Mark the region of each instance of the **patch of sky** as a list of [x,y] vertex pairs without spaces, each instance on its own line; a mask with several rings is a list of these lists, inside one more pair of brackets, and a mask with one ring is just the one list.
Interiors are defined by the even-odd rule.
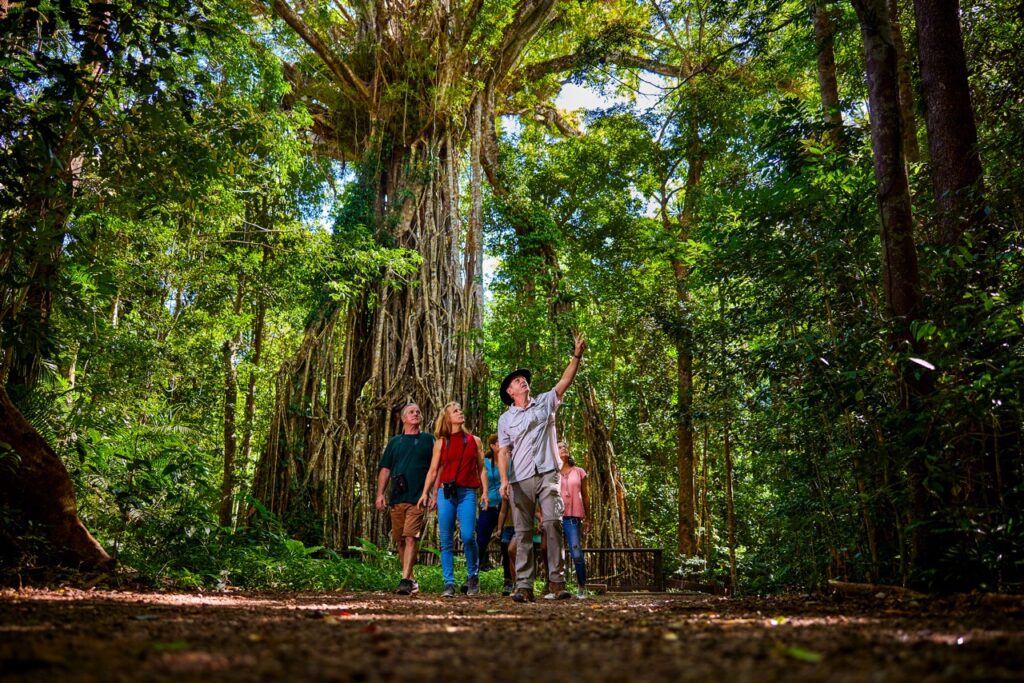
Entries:
[[309,231],[314,232],[324,231],[329,232],[333,230],[336,218],[345,189],[349,184],[355,180],[355,173],[349,166],[337,161],[332,161],[329,170],[329,179],[325,180],[320,190],[310,196],[310,201],[302,207],[302,222]]

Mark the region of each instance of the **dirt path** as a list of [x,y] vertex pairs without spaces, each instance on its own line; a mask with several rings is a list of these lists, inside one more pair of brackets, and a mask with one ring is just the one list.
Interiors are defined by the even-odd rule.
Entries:
[[449,682],[701,681],[907,681],[1020,680],[1024,673],[1024,601],[981,605],[979,600],[912,603],[818,599],[731,600],[693,595],[604,596],[590,600],[517,605],[499,597],[445,601],[427,594],[406,598],[383,594],[208,595],[76,590],[0,590],[0,681],[125,681],[272,680],[430,682],[448,674]]

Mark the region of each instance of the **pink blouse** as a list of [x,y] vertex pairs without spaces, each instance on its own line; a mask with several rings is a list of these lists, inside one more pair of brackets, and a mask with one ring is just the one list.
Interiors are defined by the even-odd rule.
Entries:
[[560,483],[561,489],[561,494],[564,504],[564,516],[571,517],[584,518],[585,514],[582,496],[582,484],[583,480],[587,475],[586,471],[579,467],[572,467],[567,474],[562,474]]

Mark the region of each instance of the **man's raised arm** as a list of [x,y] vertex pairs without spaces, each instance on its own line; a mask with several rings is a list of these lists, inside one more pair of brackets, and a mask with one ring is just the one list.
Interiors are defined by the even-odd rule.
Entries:
[[554,388],[554,390],[559,400],[563,398],[565,393],[573,381],[579,368],[583,353],[586,347],[586,341],[580,333],[574,333],[574,341],[575,343],[573,355],[562,376]]

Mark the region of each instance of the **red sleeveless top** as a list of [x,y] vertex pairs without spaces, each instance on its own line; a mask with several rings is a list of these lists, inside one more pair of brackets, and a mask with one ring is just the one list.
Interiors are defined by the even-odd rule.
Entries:
[[463,431],[442,438],[441,461],[441,473],[438,480],[439,484],[450,481],[455,481],[457,485],[468,488],[478,488],[482,486],[479,474],[478,449],[473,435]]

